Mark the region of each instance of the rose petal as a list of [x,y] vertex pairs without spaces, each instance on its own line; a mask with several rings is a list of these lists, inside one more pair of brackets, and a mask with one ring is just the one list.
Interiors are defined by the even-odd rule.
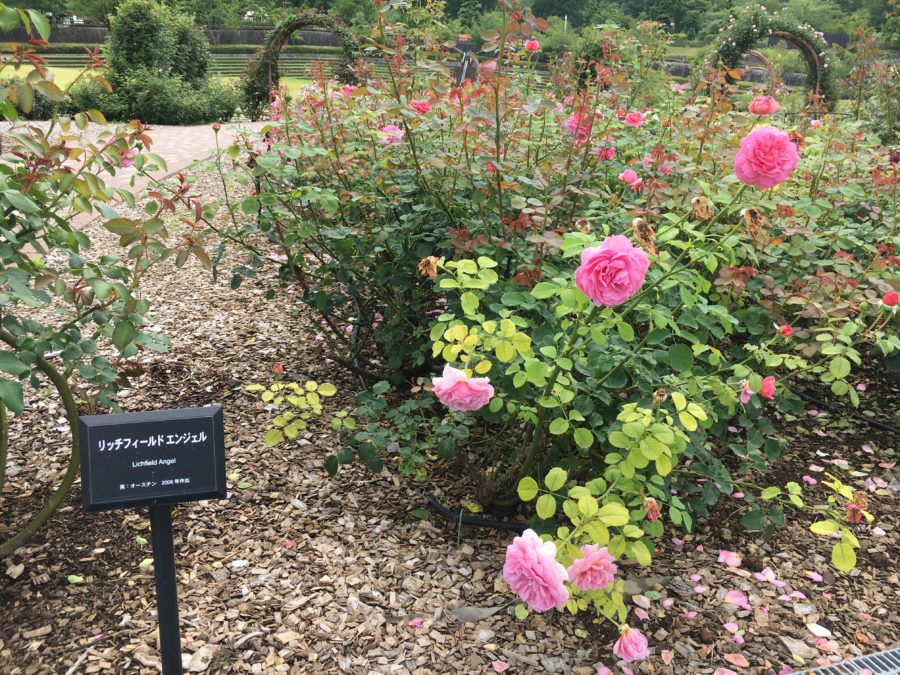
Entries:
[[739,653],[728,653],[723,655],[723,658],[731,664],[741,668],[746,668],[750,666],[749,662],[746,657]]
[[502,673],[508,670],[510,666],[507,662],[500,660],[494,660],[491,664],[494,671],[498,673]]

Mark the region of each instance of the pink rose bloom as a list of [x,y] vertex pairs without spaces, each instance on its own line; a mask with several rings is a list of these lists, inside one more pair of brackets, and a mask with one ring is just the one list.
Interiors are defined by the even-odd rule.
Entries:
[[624,661],[629,662],[645,659],[649,655],[648,642],[645,636],[637,629],[633,629],[626,625],[623,629],[621,636],[616,642],[613,648],[614,655]]
[[488,403],[495,393],[488,377],[478,378],[469,377],[464,371],[445,365],[442,376],[433,378],[433,392],[440,402],[454,411],[471,411],[479,409]]
[[556,561],[556,545],[552,542],[543,542],[533,530],[528,529],[508,546],[503,571],[503,577],[511,590],[536,612],[543,612],[566,603],[570,594],[564,583],[568,578],[565,568]]
[[598,306],[616,306],[626,301],[638,292],[644,282],[650,263],[645,252],[641,249],[634,247],[627,237],[620,235],[614,235],[605,239],[599,247],[594,247],[583,250],[581,254],[581,263],[574,275],[576,286]]
[[342,92],[344,96],[351,96],[358,87],[354,85],[346,84],[342,86]]
[[634,190],[639,189],[643,182],[643,179],[639,177],[635,171],[631,169],[626,169],[617,177],[623,182],[629,185]]
[[567,131],[575,137],[576,144],[583,144],[589,139],[591,126],[587,115],[582,115],[576,112],[572,114],[564,124]]
[[771,188],[785,180],[798,163],[799,157],[796,146],[790,139],[787,133],[771,127],[761,127],[752,131],[741,140],[739,150],[734,159],[734,167],[737,178],[743,182],[761,189]]
[[410,104],[413,109],[419,113],[424,114],[430,111],[431,107],[427,101],[421,100],[411,100]]
[[623,123],[628,126],[634,127],[638,127],[643,125],[646,121],[644,114],[640,112],[629,112],[624,116]]
[[613,556],[609,554],[607,547],[601,548],[597,545],[586,545],[581,547],[582,557],[574,560],[568,570],[568,576],[573,585],[581,591],[585,591],[605,588],[613,579],[617,571]]
[[395,125],[389,124],[381,127],[380,131],[382,136],[380,141],[384,145],[388,145],[400,142],[404,136],[404,131]]
[[687,90],[687,84],[685,84],[673,83],[672,87],[673,91],[678,92],[683,92]]
[[775,113],[780,107],[780,105],[778,101],[772,97],[764,96],[759,96],[753,98],[748,107],[749,112],[753,114],[762,115]]
[[776,389],[776,380],[774,376],[767,376],[762,381],[760,391],[760,396],[769,399],[773,399]]
[[609,146],[607,147],[599,146],[596,152],[596,155],[599,161],[610,161],[614,159],[616,155],[616,151],[615,147]]
[[524,42],[524,50],[531,52],[536,52],[540,50],[540,44],[538,40],[530,39]]
[[132,148],[125,152],[119,151],[119,167],[124,168],[129,168],[133,166],[133,159],[137,154],[137,148]]
[[810,125],[815,128],[820,128],[823,124],[822,120],[818,119],[815,119],[811,120]]

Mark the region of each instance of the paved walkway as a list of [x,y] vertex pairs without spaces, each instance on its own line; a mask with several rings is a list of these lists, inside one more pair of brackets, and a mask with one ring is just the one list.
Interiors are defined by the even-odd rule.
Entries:
[[[195,126],[152,126],[148,133],[153,141],[150,151],[162,157],[167,164],[166,169],[150,173],[153,178],[158,179],[183,170],[196,160],[206,159],[214,154],[216,146],[216,135],[211,124]],[[137,194],[146,188],[149,182],[147,178],[139,175],[133,188],[129,183],[137,171],[133,168],[118,170],[115,176],[104,176],[104,181],[108,186],[127,189]],[[242,130],[259,130],[264,126],[264,122],[224,123],[218,133],[219,147],[224,148],[229,146]],[[73,225],[80,226],[97,217],[96,215],[80,214],[71,221]]]

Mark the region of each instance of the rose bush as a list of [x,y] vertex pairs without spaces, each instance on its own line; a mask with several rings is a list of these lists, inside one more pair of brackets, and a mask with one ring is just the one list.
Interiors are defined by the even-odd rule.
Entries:
[[[622,625],[627,615],[614,565],[623,558],[650,565],[655,542],[667,525],[689,530],[723,495],[744,492],[743,525],[770,536],[789,508],[807,508],[797,483],[759,490],[752,477],[780,455],[782,443],[769,414],[796,415],[803,406],[791,390],[819,383],[857,405],[852,371],[864,358],[893,363],[900,345],[887,295],[896,288],[897,242],[891,211],[897,183],[896,165],[859,122],[840,120],[815,128],[801,115],[788,124],[772,113],[760,128],[758,115],[730,103],[735,93],[721,73],[690,96],[669,86],[652,87],[654,51],[641,45],[653,29],[643,24],[635,37],[601,32],[602,42],[581,64],[562,58],[539,83],[523,43],[545,24],[503,0],[508,22],[486,36],[488,53],[471,81],[456,87],[441,71],[415,65],[427,56],[428,43],[412,46],[382,18],[371,50],[385,52],[391,72],[348,92],[323,79],[283,107],[282,119],[243,144],[256,154],[241,180],[259,185],[222,232],[249,252],[234,272],[238,283],[268,260],[279,266],[281,280],[302,290],[303,301],[320,312],[319,335],[353,371],[392,380],[407,412],[420,416],[414,431],[390,415],[389,383],[377,384],[338,425],[346,446],[326,461],[332,473],[358,458],[375,471],[382,460],[423,479],[429,459],[455,463],[472,496],[484,507],[534,503],[531,533],[510,545],[507,580],[524,602],[517,614],[562,605],[573,612],[590,608]],[[647,649],[639,632],[624,628],[618,651],[635,658]],[[849,570],[854,539],[841,526],[837,567]],[[828,518],[839,519],[846,491],[837,487]]]

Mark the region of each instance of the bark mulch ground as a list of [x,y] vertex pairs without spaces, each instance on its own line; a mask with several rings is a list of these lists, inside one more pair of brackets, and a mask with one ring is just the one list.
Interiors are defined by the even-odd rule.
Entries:
[[[420,521],[408,515],[433,487],[401,478],[389,468],[375,477],[354,467],[334,480],[323,471],[323,460],[338,441],[327,423],[316,423],[292,445],[269,449],[261,441],[270,416],[257,396],[243,390],[248,383],[269,381],[271,364],[284,362],[286,379],[332,381],[341,393],[328,403],[333,411],[351,403],[356,381],[330,363],[315,339],[310,319],[287,291],[265,301],[270,277],[247,281],[236,291],[192,262],[183,270],[157,269],[143,291],[155,307],[149,324],[174,340],[169,354],[141,356],[143,371],[119,400],[124,411],[219,404],[225,411],[230,499],[182,505],[177,509],[174,528],[185,666],[192,673],[486,673],[509,666],[508,672],[593,673],[600,662],[613,667],[614,628],[557,611],[516,621],[511,597],[500,577],[507,533],[456,528],[438,520]],[[662,541],[651,572],[627,566],[623,570],[648,619],[631,618],[650,638],[653,656],[632,669],[648,673],[712,673],[718,668],[764,673],[882,650],[900,640],[900,583],[897,566],[897,435],[874,431],[856,417],[823,411],[800,420],[782,419],[781,430],[793,437],[787,456],[773,467],[768,484],[824,475],[808,468],[817,464],[867,493],[875,524],[859,526],[860,566],[849,576],[831,571],[828,543],[808,532],[808,520],[794,515],[769,543],[740,527],[741,501],[725,503],[680,544]],[[138,510],[83,514],[77,485],[61,511],[37,537],[0,567],[0,673],[154,673],[158,662],[148,514]],[[0,539],[8,537],[39,507],[65,468],[68,429],[59,402],[48,392],[32,392],[25,413],[12,421],[9,475],[0,513]],[[862,400],[890,423],[900,401],[893,379],[873,377]],[[94,222],[87,227],[97,251],[115,251],[116,239]],[[447,504],[467,493],[449,471],[438,471]],[[720,547],[741,553],[744,565],[732,569],[715,561]],[[749,610],[723,602],[728,590],[742,590],[749,598]],[[218,182],[201,175],[199,191],[215,199]],[[735,621],[746,643],[738,645],[722,624]],[[786,588],[752,577],[767,567]],[[795,590],[806,597],[779,601]],[[825,499],[820,484],[810,494]],[[822,574],[815,583],[806,572]]]

